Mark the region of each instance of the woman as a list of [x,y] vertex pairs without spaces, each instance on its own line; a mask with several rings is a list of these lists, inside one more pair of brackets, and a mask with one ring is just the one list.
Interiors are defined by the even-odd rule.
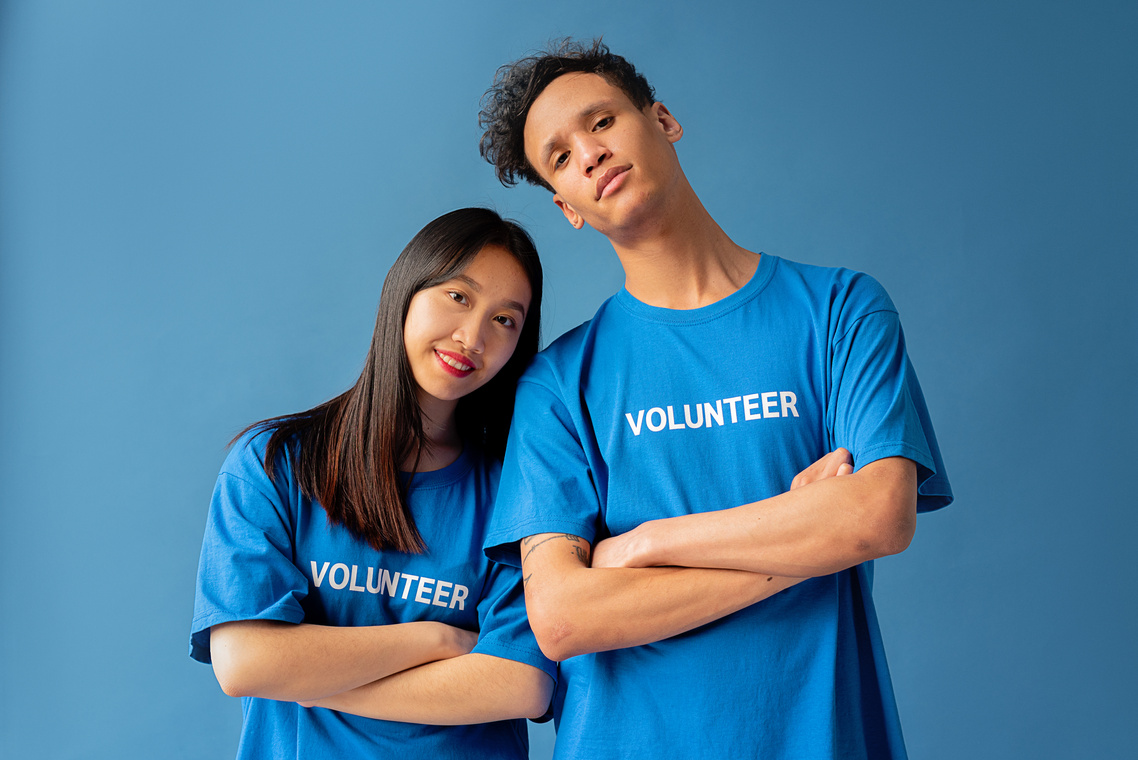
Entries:
[[351,390],[311,410],[256,423],[239,436],[219,476],[210,510],[199,570],[190,656],[211,664],[225,693],[243,697],[244,723],[238,757],[526,757],[525,717],[542,717],[549,702],[556,667],[542,656],[526,623],[519,571],[486,561],[481,543],[512,412],[516,380],[538,348],[542,271],[533,243],[523,229],[486,209],[462,209],[431,221],[404,249],[385,279],[374,336],[363,371]]

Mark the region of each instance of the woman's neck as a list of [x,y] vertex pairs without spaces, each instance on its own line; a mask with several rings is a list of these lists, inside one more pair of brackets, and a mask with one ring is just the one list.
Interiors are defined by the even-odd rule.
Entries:
[[462,443],[457,430],[456,420],[453,407],[447,412],[433,419],[428,409],[420,405],[423,440],[417,464],[413,455],[404,462],[402,469],[406,471],[426,472],[442,469],[457,460],[463,449]]

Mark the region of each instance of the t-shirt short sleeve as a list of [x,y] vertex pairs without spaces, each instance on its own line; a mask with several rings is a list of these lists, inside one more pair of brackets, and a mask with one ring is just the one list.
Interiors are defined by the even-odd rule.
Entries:
[[[293,563],[292,517],[288,505],[288,488],[279,489],[269,478],[260,459],[262,446],[254,445],[264,437],[244,440],[233,448],[217,480],[209,510],[198,572],[190,648],[191,658],[210,663],[209,630],[211,626],[233,621],[257,619],[299,623],[305,617],[300,601],[308,594],[308,580]],[[282,456],[278,463],[278,474],[283,479],[280,469],[284,464]]]
[[539,356],[518,387],[511,430],[504,461],[501,481],[485,545],[487,555],[495,561],[520,566],[517,542],[530,535],[556,532],[579,536],[592,543],[596,536],[600,506],[590,467],[569,412],[541,364],[543,357]]
[[[557,676],[557,663],[550,660],[543,655],[530,628],[526,612],[521,572],[517,567],[492,562],[483,596],[478,605],[479,627],[479,639],[472,652],[512,660],[540,669],[556,682]],[[550,711],[541,720],[547,720],[553,715]]]
[[828,427],[833,433],[833,447],[843,446],[851,451],[856,469],[885,457],[900,456],[914,461],[918,467],[918,511],[933,511],[952,502],[952,494],[924,398],[914,369],[908,358],[899,317],[885,291],[869,276],[862,276],[852,289],[851,301],[860,301],[860,306],[847,308],[848,319],[840,320],[831,348],[831,377]]

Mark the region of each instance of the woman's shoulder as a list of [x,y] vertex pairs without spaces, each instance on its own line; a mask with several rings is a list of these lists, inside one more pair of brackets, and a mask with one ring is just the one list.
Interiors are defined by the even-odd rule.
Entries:
[[[285,479],[291,478],[293,460],[298,437],[294,434],[272,441],[280,426],[270,423],[257,423],[241,433],[231,444],[227,455],[221,469],[221,476],[229,475],[251,481],[267,481],[281,476]],[[271,452],[273,478],[269,478],[268,457]]]

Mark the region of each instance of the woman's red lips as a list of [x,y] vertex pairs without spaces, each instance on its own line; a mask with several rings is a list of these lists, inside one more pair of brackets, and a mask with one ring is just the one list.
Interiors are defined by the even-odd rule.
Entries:
[[595,200],[599,200],[602,196],[607,186],[630,169],[632,165],[625,165],[611,168],[603,174],[597,182]]
[[438,358],[440,367],[445,371],[457,377],[465,377],[471,373],[476,368],[470,360],[460,354],[435,348],[435,353]]

